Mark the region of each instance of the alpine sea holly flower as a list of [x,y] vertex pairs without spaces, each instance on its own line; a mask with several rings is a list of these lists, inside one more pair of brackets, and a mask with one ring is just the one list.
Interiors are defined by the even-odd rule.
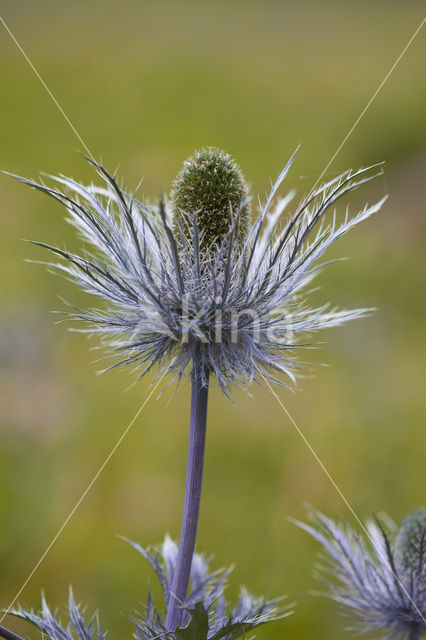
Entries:
[[293,157],[278,178],[265,205],[250,224],[248,190],[240,170],[230,156],[213,147],[198,151],[186,161],[174,184],[170,202],[151,207],[121,189],[113,176],[97,163],[90,161],[105,182],[105,187],[84,186],[69,178],[48,176],[64,189],[20,178],[25,183],[48,194],[66,207],[69,221],[93,250],[86,249],[81,256],[60,248],[39,243],[64,260],[49,266],[105,302],[104,306],[89,310],[75,309],[71,316],[88,324],[82,331],[100,336],[117,360],[112,366],[130,365],[141,375],[157,364],[159,371],[179,377],[196,366],[202,386],[207,387],[209,375],[214,375],[223,391],[228,391],[233,384],[247,387],[255,380],[286,384],[285,379],[277,379],[273,372],[280,372],[292,382],[300,369],[295,353],[302,336],[365,315],[366,309],[339,311],[326,305],[309,309],[301,292],[319,271],[318,261],[332,243],[357,224],[379,210],[385,198],[350,218],[348,212],[340,225],[334,214],[328,222],[325,215],[341,197],[378,174],[374,167],[343,173],[300,201],[282,226],[282,215],[294,196],[293,191],[273,205],[279,187],[290,167]]
[[313,526],[298,522],[297,524],[307,531],[322,544],[326,566],[320,568],[319,577],[328,587],[327,595],[339,603],[346,614],[355,618],[360,629],[365,632],[386,631],[388,636],[405,640],[417,640],[426,633],[426,508],[419,508],[409,513],[397,527],[389,520],[386,525],[392,530],[388,533],[381,522],[377,519],[366,524],[369,540],[365,541],[346,524],[338,525],[317,511],[312,514]]
[[115,178],[96,162],[90,161],[104,181],[105,187],[84,186],[69,178],[50,176],[59,187],[21,179],[32,187],[48,194],[66,207],[70,221],[93,249],[80,256],[65,250],[39,243],[60,257],[62,262],[47,265],[104,301],[104,306],[90,310],[74,309],[72,316],[87,323],[83,331],[98,334],[118,358],[113,366],[130,365],[142,375],[156,365],[163,375],[170,374],[177,378],[189,372],[192,384],[191,414],[187,477],[180,541],[173,578],[169,586],[165,630],[174,632],[181,628],[185,617],[180,606],[187,596],[198,523],[204,456],[209,378],[215,377],[223,391],[228,392],[232,385],[248,386],[253,380],[289,384],[277,376],[277,371],[293,382],[300,367],[294,353],[301,336],[364,315],[369,310],[338,311],[325,306],[311,309],[306,305],[302,291],[319,270],[318,260],[335,240],[381,207],[383,200],[352,217],[348,213],[339,224],[335,215],[327,222],[326,214],[342,196],[378,174],[371,168],[346,172],[304,198],[284,224],[280,223],[281,215],[295,194],[290,194],[273,205],[279,186],[290,168],[292,157],[277,180],[265,204],[251,223],[247,186],[239,168],[229,155],[213,146],[197,152],[186,161],[173,186],[170,203],[160,202],[158,207],[146,205],[120,188]]

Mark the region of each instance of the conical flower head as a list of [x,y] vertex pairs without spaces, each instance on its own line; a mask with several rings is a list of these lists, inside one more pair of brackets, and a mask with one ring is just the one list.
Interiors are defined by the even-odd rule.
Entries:
[[402,521],[395,539],[395,559],[399,572],[406,574],[415,571],[422,565],[422,556],[423,558],[423,567],[425,570],[425,579],[426,577],[426,562],[424,558],[426,554],[426,508],[422,507],[411,511]]
[[240,168],[230,155],[215,147],[207,147],[197,151],[186,160],[174,183],[172,193],[172,204],[174,215],[174,224],[175,232],[179,234],[180,229],[190,229],[196,219],[203,246],[209,246],[222,240],[235,225],[237,238],[243,241],[247,233],[249,221],[249,214],[248,189]]

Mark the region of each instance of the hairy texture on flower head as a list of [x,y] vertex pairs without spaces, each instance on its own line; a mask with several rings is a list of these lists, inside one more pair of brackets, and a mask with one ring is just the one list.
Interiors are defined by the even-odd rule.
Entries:
[[[192,562],[190,590],[186,600],[181,603],[183,614],[180,625],[174,632],[166,631],[165,616],[155,605],[150,593],[144,612],[134,614],[132,620],[135,630],[135,638],[142,640],[152,640],[159,638],[174,640],[232,640],[261,625],[291,615],[291,606],[282,607],[281,599],[269,601],[259,598],[254,598],[243,588],[237,604],[234,608],[229,608],[223,594],[231,569],[209,572],[210,560],[195,552]],[[162,546],[152,549],[144,549],[138,544],[127,540],[152,566],[160,582],[163,594],[165,612],[172,596],[172,587],[179,547],[167,536]]]
[[[70,178],[49,176],[58,186],[50,186],[21,178],[26,183],[52,197],[66,207],[70,221],[92,249],[78,255],[64,249],[36,242],[61,258],[58,263],[44,263],[103,301],[103,305],[89,310],[73,308],[72,317],[86,322],[85,332],[99,335],[117,359],[112,366],[129,365],[142,375],[156,364],[160,372],[179,378],[189,372],[195,360],[201,373],[201,384],[207,384],[208,373],[213,373],[225,394],[234,383],[245,388],[255,381],[286,385],[293,382],[303,366],[296,357],[296,350],[310,333],[365,315],[368,309],[340,311],[327,305],[309,308],[302,291],[320,270],[318,262],[331,244],[354,226],[380,209],[384,199],[351,217],[347,214],[339,224],[335,215],[328,219],[326,214],[342,196],[378,174],[370,169],[344,173],[302,200],[282,225],[281,216],[293,197],[293,192],[273,205],[279,187],[291,164],[292,158],[279,177],[266,203],[252,224],[243,243],[237,242],[238,222],[235,218],[225,236],[205,246],[197,218],[188,218],[174,230],[171,207],[161,201],[158,207],[146,205],[124,191],[102,166],[92,162],[105,183],[105,187],[84,186]],[[276,372],[285,374],[285,380],[277,377]]]
[[69,592],[68,610],[65,624],[59,619],[56,611],[51,613],[43,594],[42,601],[42,608],[40,612],[36,612],[31,610],[26,610],[21,607],[7,612],[9,614],[30,622],[36,626],[41,632],[45,636],[50,640],[105,640],[105,634],[101,631],[97,614],[93,616],[88,623],[85,622],[84,615],[84,610],[81,610],[81,606],[75,602],[71,588]]
[[426,509],[420,509],[409,514],[399,527],[389,522],[392,532],[388,533],[380,521],[366,523],[369,541],[363,540],[348,524],[338,525],[320,513],[314,512],[311,516],[313,527],[300,522],[296,523],[321,543],[324,553],[322,557],[326,564],[320,568],[318,576],[328,588],[327,595],[339,603],[345,613],[356,619],[360,630],[365,632],[386,631],[388,636],[405,640],[417,640],[426,633]]

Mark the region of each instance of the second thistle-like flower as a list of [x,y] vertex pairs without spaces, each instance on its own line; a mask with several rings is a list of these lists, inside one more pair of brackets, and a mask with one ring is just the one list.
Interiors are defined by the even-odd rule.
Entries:
[[339,525],[317,511],[312,514],[313,526],[297,523],[322,544],[326,564],[320,570],[319,578],[328,586],[328,595],[340,604],[344,613],[357,621],[358,628],[364,632],[386,631],[386,637],[401,640],[418,640],[426,634],[426,508],[419,508],[408,514],[398,526],[388,521],[391,532],[387,532],[380,521],[368,522],[365,528],[369,540],[364,540],[347,525]]

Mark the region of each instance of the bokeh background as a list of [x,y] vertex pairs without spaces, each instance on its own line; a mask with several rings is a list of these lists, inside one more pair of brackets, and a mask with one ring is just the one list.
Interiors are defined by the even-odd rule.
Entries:
[[[422,19],[423,2],[284,2],[275,1],[155,2],[67,1],[16,2],[2,1],[2,15],[93,154],[112,169],[117,167],[129,190],[143,177],[142,192],[151,200],[168,189],[183,160],[196,148],[209,143],[222,146],[237,158],[255,194],[263,195],[298,143],[303,144],[286,184],[302,194],[308,191]],[[408,510],[425,502],[425,401],[426,95],[425,72],[426,32],[423,28],[327,173],[386,160],[385,176],[351,198],[353,206],[390,194],[384,211],[339,242],[331,255],[352,257],[322,273],[317,301],[330,300],[342,306],[377,305],[375,316],[323,334],[322,350],[308,354],[313,363],[326,363],[294,393],[280,392],[280,397],[360,518],[386,510],[396,521]],[[0,180],[1,225],[0,404],[0,605],[8,605],[148,393],[150,378],[134,386],[123,371],[96,377],[95,357],[85,336],[69,333],[50,311],[63,308],[59,295],[78,304],[88,303],[83,293],[24,259],[43,259],[42,252],[21,240],[38,239],[75,248],[79,246],[58,205],[4,176]],[[284,593],[299,604],[294,617],[258,630],[258,638],[340,639],[351,636],[333,604],[308,594],[318,586],[312,576],[318,546],[286,518],[305,518],[305,503],[353,523],[349,511],[274,398],[260,388],[234,394],[235,406],[214,388],[211,394],[205,479],[198,548],[216,556],[216,567],[236,563],[229,594],[233,598],[242,582],[253,592],[273,596]],[[70,582],[90,611],[100,608],[102,624],[113,638],[129,638],[131,629],[125,614],[144,600],[152,571],[116,534],[123,534],[145,545],[160,542],[165,532],[178,536],[185,478],[189,391],[185,385],[151,400],[23,592],[19,601],[38,608],[41,587],[53,605],[63,605]],[[34,178],[39,171],[60,172],[88,182],[97,177],[75,150],[83,148],[5,30],[1,25],[0,168]],[[36,633],[12,620],[15,631]]]

